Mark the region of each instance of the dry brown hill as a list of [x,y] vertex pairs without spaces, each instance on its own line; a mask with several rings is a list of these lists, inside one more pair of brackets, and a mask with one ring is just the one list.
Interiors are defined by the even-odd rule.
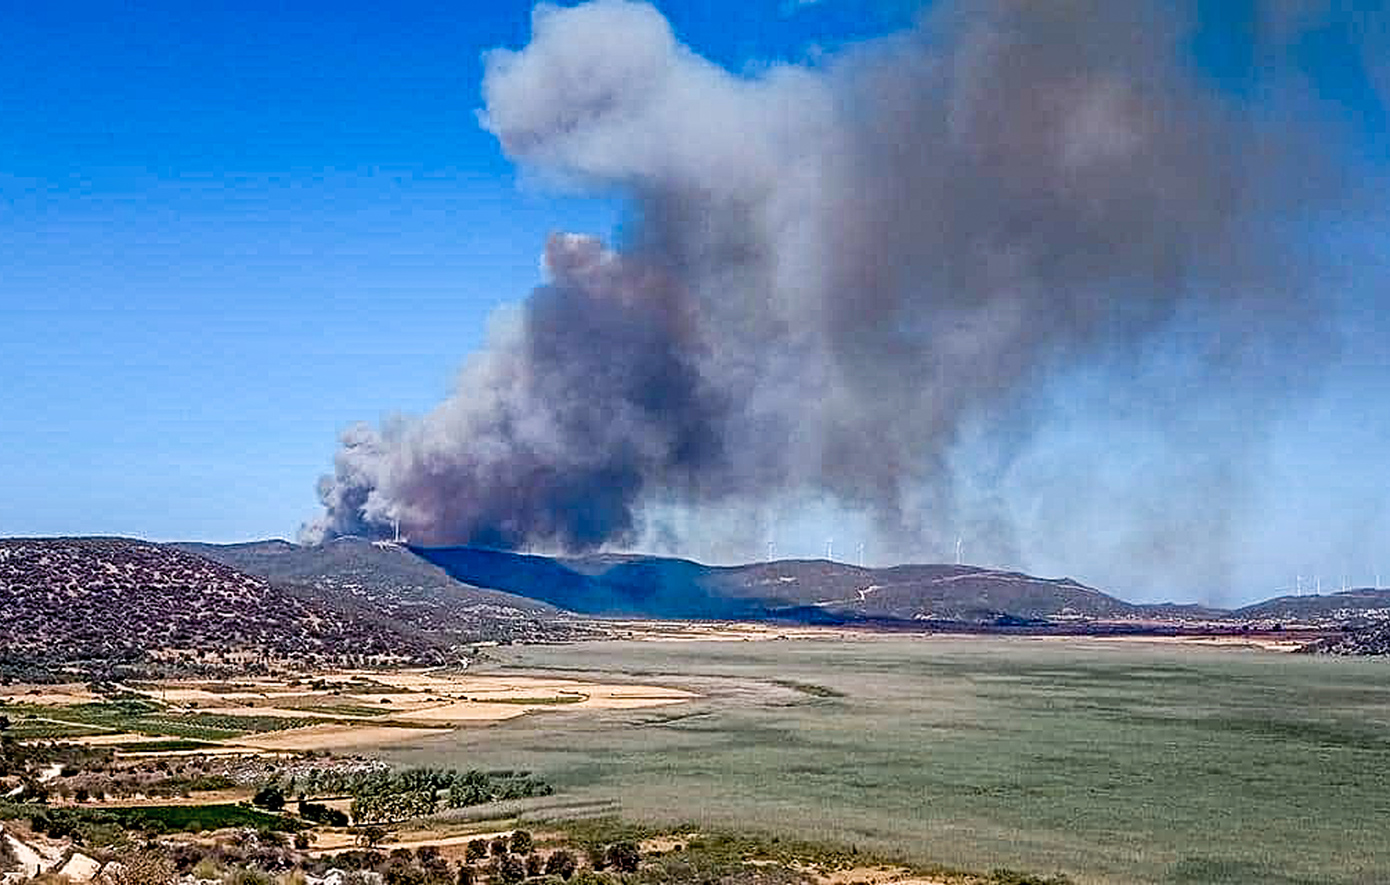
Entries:
[[172,547],[117,538],[0,539],[0,666],[13,679],[65,668],[84,674],[115,666],[176,659],[208,666],[240,659],[278,658],[306,664],[352,661],[373,656],[421,659],[437,657],[443,643],[396,626],[370,613],[348,612],[292,588],[275,587],[265,580]]

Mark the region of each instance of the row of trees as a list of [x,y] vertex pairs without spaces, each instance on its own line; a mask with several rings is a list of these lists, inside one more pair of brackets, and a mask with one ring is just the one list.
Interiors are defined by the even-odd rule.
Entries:
[[440,807],[461,808],[497,801],[549,795],[554,791],[549,784],[524,772],[505,771],[499,772],[465,771],[430,768],[415,768],[402,771],[359,771],[355,772],[313,771],[301,778],[291,778],[285,789],[275,780],[261,788],[252,802],[276,812],[284,808],[286,797],[298,786],[302,803],[305,796],[345,792],[353,797],[350,813],[353,824],[364,825],[391,823],[435,813]]

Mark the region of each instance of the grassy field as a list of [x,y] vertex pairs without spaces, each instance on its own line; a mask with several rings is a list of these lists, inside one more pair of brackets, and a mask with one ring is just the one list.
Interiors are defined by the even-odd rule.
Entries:
[[498,649],[501,665],[666,683],[699,691],[704,699],[667,708],[578,716],[561,708],[486,729],[464,730],[390,752],[399,761],[471,767],[528,767],[575,799],[616,799],[630,819],[669,823],[685,821],[858,846],[913,859],[981,870],[1002,866],[1068,874],[1081,883],[1258,883],[1262,885],[1349,885],[1390,880],[1390,663],[1158,645],[1022,639],[875,638],[846,642],[616,643]]

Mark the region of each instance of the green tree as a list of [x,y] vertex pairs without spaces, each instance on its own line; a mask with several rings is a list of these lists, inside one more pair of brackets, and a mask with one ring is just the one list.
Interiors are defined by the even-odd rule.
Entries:
[[568,880],[572,877],[578,866],[576,857],[569,851],[561,849],[554,852],[547,858],[544,870],[546,874],[559,875],[563,880]]
[[492,875],[493,881],[502,885],[515,885],[526,878],[526,868],[521,859],[515,856],[504,854],[494,860]]
[[268,784],[260,789],[252,798],[252,804],[265,809],[276,812],[280,811],[285,807],[286,801],[284,794],[278,787],[272,784]]
[[517,830],[512,833],[510,843],[510,849],[512,853],[523,855],[530,854],[533,849],[533,839],[531,834],[525,830]]
[[486,842],[482,839],[475,839],[467,842],[466,853],[466,861],[470,864],[487,856],[488,851]]
[[490,844],[490,848],[492,856],[502,856],[508,853],[510,845],[509,840],[505,837],[500,836],[493,839]]
[[384,879],[385,885],[426,885],[426,875],[424,871],[406,861],[399,860],[391,863],[384,872]]

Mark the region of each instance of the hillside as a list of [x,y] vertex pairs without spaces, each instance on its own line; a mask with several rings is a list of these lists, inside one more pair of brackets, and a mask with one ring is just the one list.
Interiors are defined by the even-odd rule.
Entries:
[[460,582],[441,569],[400,546],[379,544],[360,538],[339,538],[320,545],[304,546],[277,539],[225,545],[182,543],[173,546],[262,578],[275,585],[295,585],[313,589],[316,596],[330,605],[371,612],[384,619],[457,642],[557,638],[568,635],[573,629],[557,621],[555,607],[541,601]]
[[1390,656],[1390,621],[1382,621],[1313,642],[1301,649],[1305,653],[1324,654],[1346,656]]
[[1234,611],[1234,616],[1248,620],[1303,621],[1311,622],[1330,621],[1390,620],[1390,589],[1361,588],[1325,595],[1283,596],[1250,605]]
[[874,569],[818,560],[790,560],[730,567],[710,567],[686,560],[609,554],[559,559],[461,547],[410,549],[463,581],[541,599],[573,611],[603,615],[664,617],[775,618],[815,621],[880,620],[942,620],[984,622],[1007,619],[1140,617],[1145,610],[1068,579],[1047,579],[971,566],[913,565]]
[[120,664],[178,659],[210,666],[244,655],[277,657],[305,664],[339,662],[371,655],[412,659],[435,656],[441,643],[373,617],[332,607],[290,588],[281,588],[222,564],[168,546],[116,538],[0,539],[0,622],[7,626],[0,636],[0,666],[12,679],[68,667],[87,674]]

